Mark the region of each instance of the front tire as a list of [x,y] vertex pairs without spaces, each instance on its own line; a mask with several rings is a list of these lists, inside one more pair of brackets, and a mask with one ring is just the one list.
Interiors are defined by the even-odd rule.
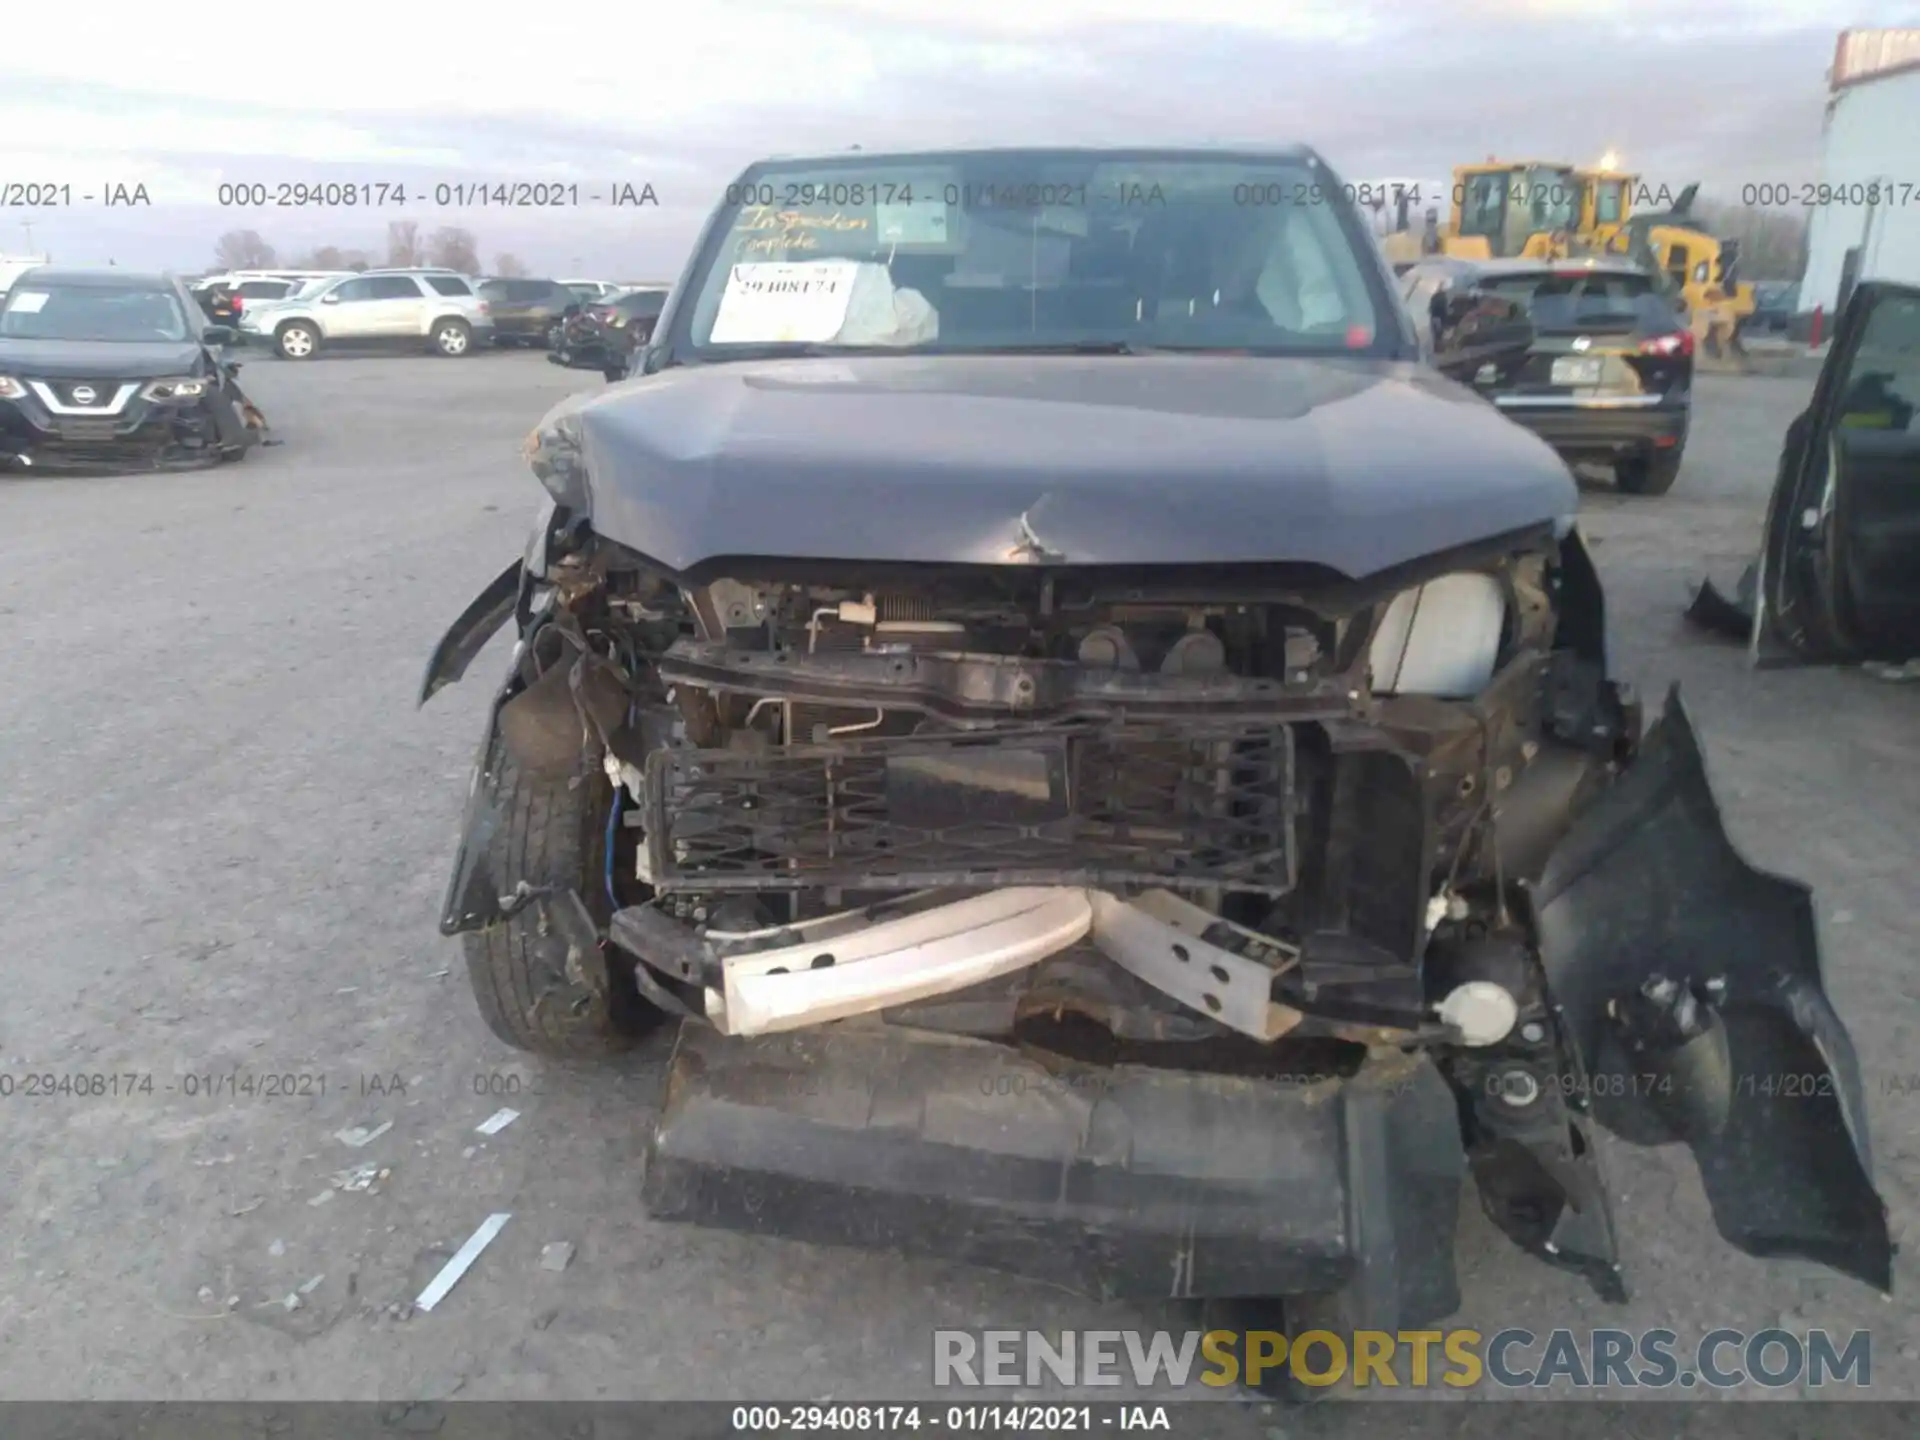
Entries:
[[[609,1056],[626,1050],[666,1017],[638,995],[628,963],[616,947],[604,946],[610,987],[605,997],[567,976],[567,942],[543,921],[545,906],[535,903],[506,921],[461,936],[469,979],[481,1016],[494,1035],[518,1049],[558,1059]],[[585,756],[575,775],[544,778],[521,773],[495,735],[486,768],[497,777],[502,822],[489,842],[488,869],[507,894],[523,879],[530,887],[565,886],[576,888],[598,924],[604,926],[612,910],[604,882],[606,829],[613,791],[605,774]]]
[[471,329],[463,320],[448,318],[436,322],[431,333],[430,339],[433,352],[444,357],[455,358],[469,354],[471,350]]
[[1682,461],[1682,447],[1675,448],[1655,454],[1617,462],[1614,468],[1617,487],[1624,493],[1638,496],[1655,497],[1667,494],[1677,481]]
[[304,360],[312,358],[319,348],[321,338],[316,328],[309,323],[294,321],[280,326],[275,333],[275,349],[280,358],[290,360]]

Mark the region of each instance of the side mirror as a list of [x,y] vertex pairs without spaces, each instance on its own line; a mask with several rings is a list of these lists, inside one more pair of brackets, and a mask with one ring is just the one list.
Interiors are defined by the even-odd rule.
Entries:
[[232,327],[221,325],[211,325],[203,328],[201,338],[204,344],[212,346],[224,346],[233,342],[236,332]]

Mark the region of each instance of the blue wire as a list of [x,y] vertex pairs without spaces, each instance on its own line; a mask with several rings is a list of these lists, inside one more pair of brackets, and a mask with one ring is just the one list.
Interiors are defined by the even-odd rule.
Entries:
[[615,891],[615,839],[622,808],[622,787],[615,786],[606,832],[605,851],[605,886],[610,903],[618,910],[619,904]]

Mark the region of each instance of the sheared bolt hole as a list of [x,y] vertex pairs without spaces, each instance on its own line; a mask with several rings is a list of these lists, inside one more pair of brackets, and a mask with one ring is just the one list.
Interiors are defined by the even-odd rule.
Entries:
[[1210,1011],[1217,1013],[1222,1009],[1222,1003],[1217,996],[1208,993],[1203,995],[1203,1000]]
[[1458,784],[1459,794],[1463,796],[1471,795],[1476,787],[1475,777],[1467,775],[1461,778]]
[[1218,981],[1223,984],[1229,983],[1230,978],[1229,974],[1222,966],[1214,965],[1210,971],[1211,975]]
[[810,968],[815,969],[829,968],[835,964],[835,957],[830,953],[824,953],[814,957],[810,964]]
[[1188,962],[1191,956],[1185,947],[1176,944],[1172,948],[1172,952],[1175,958],[1182,962]]
[[790,973],[786,967],[775,967],[766,972],[768,975],[782,975]]

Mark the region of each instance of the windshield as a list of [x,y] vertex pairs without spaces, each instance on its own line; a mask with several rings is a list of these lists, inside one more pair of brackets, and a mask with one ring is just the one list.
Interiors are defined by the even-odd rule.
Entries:
[[695,352],[715,357],[779,344],[956,351],[1070,348],[1185,348],[1316,354],[1367,350],[1400,337],[1382,325],[1358,246],[1370,243],[1325,172],[1298,161],[1059,152],[997,152],[759,167],[730,191],[691,288],[683,329]]
[[1624,185],[1622,181],[1597,181],[1595,195],[1595,223],[1606,224],[1620,222],[1624,211],[1623,202]]
[[183,342],[193,333],[176,297],[167,290],[48,285],[14,290],[7,298],[4,311],[0,311],[0,338],[84,341]]

